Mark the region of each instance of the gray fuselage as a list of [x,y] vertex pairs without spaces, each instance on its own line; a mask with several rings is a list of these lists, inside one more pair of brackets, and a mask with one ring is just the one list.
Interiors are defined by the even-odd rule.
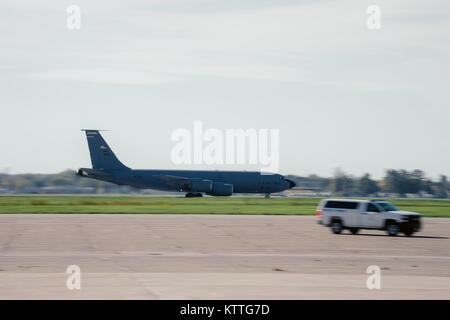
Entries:
[[144,170],[123,169],[119,170],[103,171],[105,175],[97,175],[94,173],[88,176],[89,177],[122,185],[129,185],[137,188],[161,190],[166,191],[181,191],[181,185],[176,183],[172,183],[160,178],[160,176],[180,176],[188,178],[211,180],[217,182],[221,182],[233,185],[233,193],[274,193],[289,189],[294,185],[291,181],[278,174],[261,174],[260,172],[248,171],[218,171],[182,170]]

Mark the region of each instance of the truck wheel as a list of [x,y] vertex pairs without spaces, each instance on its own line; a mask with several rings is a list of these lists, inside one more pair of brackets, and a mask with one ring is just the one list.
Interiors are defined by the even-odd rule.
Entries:
[[359,228],[350,228],[350,230],[349,228],[350,232],[354,235],[358,233],[359,232]]
[[342,225],[340,221],[335,221],[333,222],[332,222],[331,226],[332,232],[336,234],[340,234],[342,230]]
[[395,236],[397,235],[399,231],[399,227],[398,225],[394,223],[389,223],[386,229],[386,230],[389,236]]

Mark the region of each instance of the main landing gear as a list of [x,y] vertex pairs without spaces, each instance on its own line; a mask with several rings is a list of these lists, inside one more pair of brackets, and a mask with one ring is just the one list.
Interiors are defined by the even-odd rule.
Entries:
[[265,194],[265,197],[263,198],[268,199],[270,198],[270,194]]
[[197,197],[201,197],[203,196],[202,193],[198,193],[188,192],[190,193],[186,193],[185,196],[186,198]]

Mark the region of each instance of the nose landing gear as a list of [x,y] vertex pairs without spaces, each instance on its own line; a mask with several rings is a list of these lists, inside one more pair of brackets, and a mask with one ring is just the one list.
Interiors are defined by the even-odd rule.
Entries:
[[265,197],[263,198],[268,199],[270,198],[270,194],[265,194]]

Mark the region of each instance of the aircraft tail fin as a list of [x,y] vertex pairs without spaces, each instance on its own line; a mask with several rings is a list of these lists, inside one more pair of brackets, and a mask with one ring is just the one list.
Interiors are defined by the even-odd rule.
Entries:
[[98,130],[92,130],[84,129],[81,131],[85,131],[89,148],[92,166],[93,169],[102,170],[106,170],[129,169],[125,165],[120,162],[106,142],[103,138]]

